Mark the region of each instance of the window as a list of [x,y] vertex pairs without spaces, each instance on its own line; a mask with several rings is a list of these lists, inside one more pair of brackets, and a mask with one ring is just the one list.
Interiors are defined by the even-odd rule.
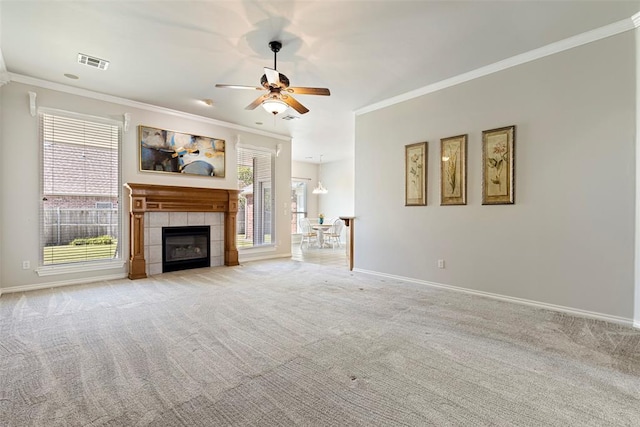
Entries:
[[300,219],[307,217],[306,197],[307,191],[307,182],[293,178],[292,182],[291,199],[291,211],[292,215],[291,232],[293,234],[300,233]]
[[120,217],[120,178],[119,163],[120,125],[112,121],[61,112],[50,113],[44,112],[39,115],[42,146],[42,179],[41,230],[42,262],[44,266],[106,260],[119,259]]
[[274,212],[274,197],[272,184],[274,179],[274,154],[268,151],[246,147],[238,147],[238,158],[237,156],[239,195],[239,209],[237,217],[237,245],[239,249],[268,245],[272,244],[275,240],[272,212]]

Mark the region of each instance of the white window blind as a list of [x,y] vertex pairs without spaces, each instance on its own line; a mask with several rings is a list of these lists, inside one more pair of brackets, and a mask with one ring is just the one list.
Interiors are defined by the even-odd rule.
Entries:
[[239,249],[273,244],[275,240],[275,229],[273,221],[274,203],[273,185],[274,175],[274,153],[267,151],[263,151],[256,148],[238,147],[237,163],[238,167],[238,182],[240,191],[239,198],[239,210],[237,218],[237,245]]
[[42,148],[42,183],[41,229],[42,265],[51,265],[115,259],[119,258],[118,241],[120,234],[120,175],[119,164],[120,126],[106,121],[61,113],[43,113],[39,114]]

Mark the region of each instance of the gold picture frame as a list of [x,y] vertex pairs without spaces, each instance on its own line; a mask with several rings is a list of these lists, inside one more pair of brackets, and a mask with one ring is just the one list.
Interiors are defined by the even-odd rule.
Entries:
[[466,193],[467,181],[466,177],[467,163],[467,134],[440,139],[440,183],[441,181],[440,202],[441,205],[466,205]]
[[482,134],[482,205],[501,204],[514,204],[515,199],[514,194],[514,165],[515,125],[483,131]]
[[422,206],[426,205],[427,167],[427,160],[428,154],[427,150],[428,142],[410,144],[405,146],[405,206]]
[[141,172],[159,172],[216,177],[225,178],[225,140],[221,139],[178,132],[148,126],[138,125],[139,167]]

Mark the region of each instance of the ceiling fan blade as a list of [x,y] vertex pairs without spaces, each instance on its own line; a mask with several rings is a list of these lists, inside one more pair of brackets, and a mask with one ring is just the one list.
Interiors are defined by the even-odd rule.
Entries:
[[330,94],[329,89],[325,88],[299,87],[287,87],[286,91],[291,93],[309,95],[320,95],[329,96]]
[[262,87],[249,86],[241,85],[236,85],[220,84],[216,84],[215,87],[220,88],[244,89],[255,90],[264,90],[264,88]]
[[292,97],[290,96],[283,95],[281,98],[285,103],[297,111],[298,113],[303,114],[307,113],[309,110]]
[[262,102],[268,98],[270,94],[266,94],[259,97],[246,107],[244,108],[247,110],[252,110],[256,108],[258,106],[262,104]]
[[265,66],[264,71],[265,75],[267,78],[268,83],[273,86],[280,87],[281,85],[280,78],[280,74],[277,70],[266,67]]

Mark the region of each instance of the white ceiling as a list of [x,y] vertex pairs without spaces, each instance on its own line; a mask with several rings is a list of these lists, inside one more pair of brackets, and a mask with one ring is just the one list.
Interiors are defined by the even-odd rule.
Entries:
[[[200,115],[272,133],[291,136],[294,160],[317,162],[321,153],[325,163],[353,155],[354,111],[395,96],[632,16],[640,9],[640,1],[329,1],[265,1],[243,0],[209,1],[1,1],[0,6],[0,51],[9,72]],[[284,45],[278,56],[278,70],[289,77],[292,86],[329,87],[331,97],[300,95],[294,96],[311,111],[291,122],[273,117],[261,108],[250,111],[243,109],[262,92],[214,88],[215,83],[257,85],[265,67],[273,67],[273,55],[268,46],[270,40],[280,40]],[[102,71],[76,63],[79,52],[111,61],[108,71]],[[206,98],[214,100],[212,108],[199,101]],[[64,77],[65,72],[79,76],[78,81]]]

